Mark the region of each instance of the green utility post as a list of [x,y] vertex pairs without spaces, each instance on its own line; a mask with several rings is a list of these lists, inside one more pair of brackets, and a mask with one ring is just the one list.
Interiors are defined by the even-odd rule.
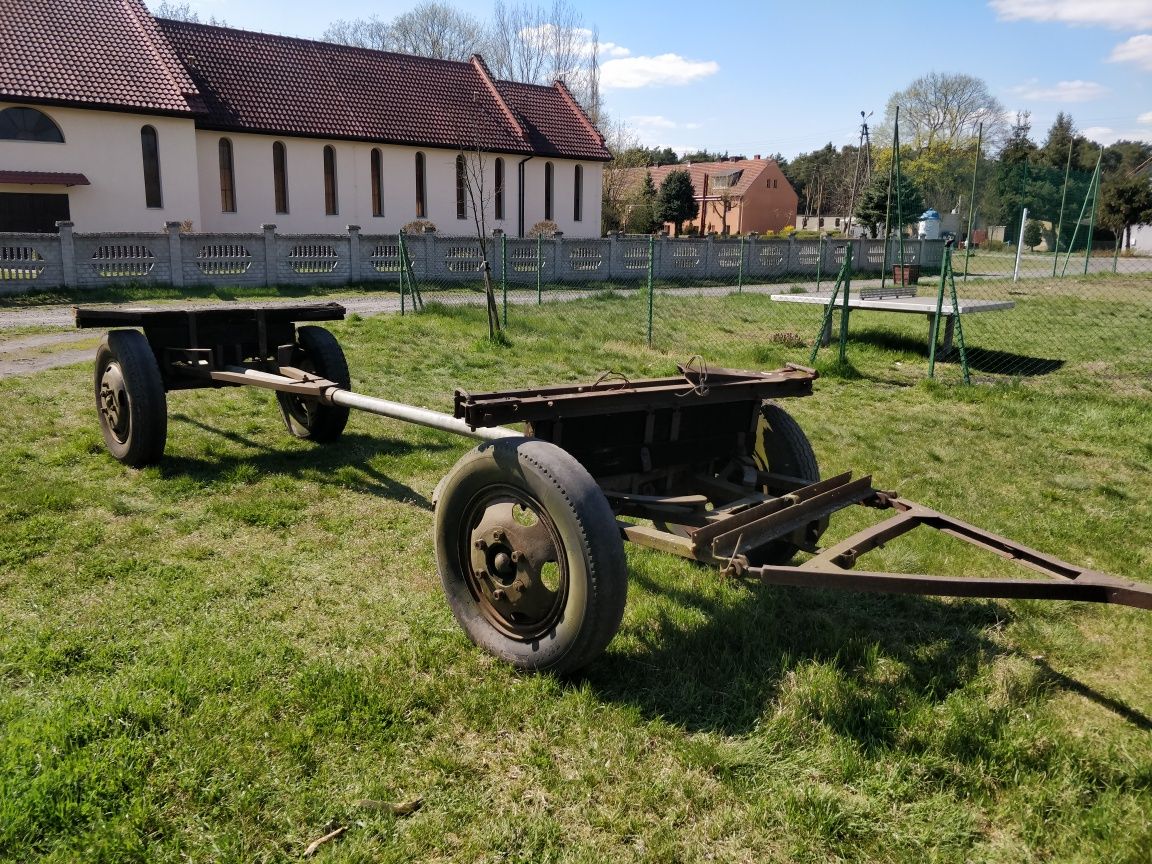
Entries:
[[852,257],[852,244],[850,240],[845,246],[845,259],[836,279],[828,304],[825,308],[820,327],[809,358],[809,364],[814,365],[822,341],[826,332],[830,332],[831,319],[842,285],[844,289],[844,296],[842,314],[840,356],[842,362],[845,358],[847,332],[848,302],[848,296],[850,292]]
[[1101,164],[1103,147],[1101,151],[1097,164],[1090,216],[1083,271],[1084,276],[1088,274],[1090,258],[1093,244],[1101,183]]
[[[1069,244],[1060,276],[1065,277],[1072,250],[1079,233],[1080,225],[1083,221],[1090,197],[1095,201],[1095,195],[1098,191],[1103,149],[1102,147],[1079,215],[1077,219],[1072,239]],[[1085,262],[1085,274],[1087,271],[1088,257],[1091,247],[1091,232],[1088,238]],[[1092,228],[1094,231],[1094,212],[1093,210],[1092,223]]]
[[950,296],[956,343],[961,362],[963,380],[966,385],[971,383],[958,299],[955,284],[952,259],[952,249],[950,243],[945,247],[935,313],[932,323],[930,335],[930,349],[928,377],[933,379],[940,322],[942,318],[944,294],[946,287],[950,287]]
[[538,305],[542,304],[542,235],[537,233],[537,252],[536,269],[537,295]]
[[507,326],[508,298],[507,260],[507,235],[501,232],[501,276],[503,307],[503,324],[506,329]]
[[840,326],[839,360],[842,365],[846,362],[846,345],[848,332],[850,309],[849,305],[852,261],[852,247],[850,243],[845,247],[844,284]]
[[818,238],[817,250],[816,288],[818,293],[821,287],[822,271],[822,265],[824,238],[823,232],[821,232]]
[[405,283],[406,277],[406,268],[404,264],[405,258],[404,234],[402,230],[398,234],[398,253],[400,272],[400,294],[401,304],[400,313],[402,317],[405,313],[405,303],[406,287]]
[[742,293],[744,266],[745,244],[745,239],[742,234],[739,239],[740,243],[739,249],[740,247],[738,266],[738,293]]
[[967,230],[965,241],[965,258],[963,280],[967,282],[970,255],[972,246],[972,236],[974,228],[975,201],[979,163],[982,147],[982,140],[983,122],[978,125],[978,136],[976,152],[974,160],[970,197]]
[[647,339],[647,344],[651,346],[653,338],[654,291],[654,249],[655,235],[649,235],[648,265],[647,272],[648,306]]
[[1075,136],[1071,136],[1069,143],[1068,153],[1066,161],[1066,168],[1057,228],[1054,241],[1054,250],[1053,269],[1052,276],[1056,277],[1059,258],[1059,248],[1067,194],[1070,172],[1070,168],[1074,144],[1075,144]]
[[[884,230],[884,241],[882,259],[882,275],[881,290],[886,286],[887,274],[889,259],[888,253],[890,244],[890,220],[892,208],[892,195],[894,179],[898,183],[898,177],[897,173],[899,161],[899,118],[900,106],[896,106],[895,111],[893,150],[893,159],[890,165],[888,191],[886,203]],[[897,190],[897,202],[899,205],[899,190]],[[902,229],[902,225],[897,227]]]

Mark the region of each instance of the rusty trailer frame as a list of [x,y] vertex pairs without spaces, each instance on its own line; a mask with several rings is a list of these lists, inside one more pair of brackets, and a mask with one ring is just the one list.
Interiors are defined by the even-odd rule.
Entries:
[[[449,604],[473,642],[522,668],[567,671],[585,665],[605,648],[621,622],[627,577],[621,540],[716,566],[727,576],[792,586],[966,597],[1074,600],[1152,609],[1152,585],[1082,568],[873,486],[872,477],[846,473],[822,479],[807,436],[778,402],[812,395],[816,371],[795,365],[768,372],[707,367],[702,360],[680,367],[676,376],[638,380],[607,373],[591,383],[474,394],[457,390],[452,415],[352,392],[345,356],[333,336],[312,323],[344,318],[343,306],[329,303],[283,307],[143,308],[77,308],[76,326],[115,328],[105,337],[97,354],[95,401],[106,443],[114,456],[129,465],[150,464],[163,455],[167,392],[206,387],[251,386],[275,391],[288,430],[321,443],[338,439],[351,408],[483,440],[442,481],[435,497],[437,560]],[[930,528],[1028,568],[1039,577],[1013,578],[893,573],[856,569],[862,556],[920,527]],[[851,506],[891,513],[871,526],[823,549],[819,544],[832,514]],[[523,434],[504,424],[523,424]]]

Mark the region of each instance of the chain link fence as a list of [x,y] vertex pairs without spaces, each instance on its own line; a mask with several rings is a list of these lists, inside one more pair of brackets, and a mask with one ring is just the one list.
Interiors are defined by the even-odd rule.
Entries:
[[[1073,251],[1036,251],[994,241],[955,250],[947,241],[810,238],[682,238],[618,236],[595,240],[494,238],[485,244],[500,316],[513,331],[524,307],[570,301],[590,304],[610,322],[613,341],[642,345],[680,360],[695,355],[712,364],[757,367],[788,362],[838,366],[877,377],[923,377],[983,381],[1023,379],[1073,367],[1098,378],[1127,379],[1147,387],[1152,373],[1152,256],[1122,254],[1114,247],[1082,247]],[[417,299],[468,303],[467,294],[483,291],[481,244],[475,238],[407,238],[403,245],[409,263],[401,280],[406,309]]]

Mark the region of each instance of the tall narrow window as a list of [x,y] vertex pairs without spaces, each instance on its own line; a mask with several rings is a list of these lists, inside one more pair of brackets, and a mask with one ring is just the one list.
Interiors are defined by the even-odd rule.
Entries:
[[158,137],[155,128],[149,125],[144,125],[141,130],[141,142],[143,161],[143,173],[145,190],[146,208],[162,208],[162,192],[158,146]]
[[277,141],[273,143],[274,195],[275,199],[275,212],[279,214],[285,214],[289,212],[286,160],[286,146],[281,142]]
[[502,221],[505,217],[504,199],[505,191],[505,167],[503,158],[496,158],[494,165],[494,218]]
[[465,157],[459,154],[456,158],[456,210],[458,219],[467,219],[467,169]]
[[372,216],[377,217],[384,216],[383,187],[382,154],[380,148],[372,148],[370,161],[371,167],[371,196]]
[[221,208],[222,212],[236,212],[235,184],[232,145],[229,139],[221,138],[218,146],[219,156],[219,175]]
[[576,164],[574,171],[573,219],[577,222],[582,221],[583,172],[582,166]]
[[550,161],[545,164],[544,204],[545,214],[545,219],[549,220],[553,219],[553,165]]
[[325,211],[326,215],[336,215],[338,211],[336,154],[334,148],[330,145],[326,145],[323,152]]
[[426,218],[426,194],[425,155],[421,152],[415,153],[415,175],[416,197],[416,216],[419,218]]

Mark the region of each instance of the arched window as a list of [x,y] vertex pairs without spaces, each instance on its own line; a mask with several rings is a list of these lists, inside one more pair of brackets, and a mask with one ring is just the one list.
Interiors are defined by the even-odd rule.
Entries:
[[545,219],[549,220],[553,220],[553,164],[548,161],[545,165],[544,199]]
[[582,221],[583,172],[582,166],[576,165],[574,169],[574,185],[573,208],[573,215],[574,221],[578,222]]
[[326,215],[338,215],[337,173],[336,154],[333,146],[325,145],[323,153],[325,211]]
[[505,167],[503,158],[496,158],[494,165],[494,216],[496,220],[503,220],[505,217],[504,196],[505,192]]
[[415,157],[416,212],[417,218],[426,218],[426,182],[425,157],[422,152],[416,152]]
[[371,178],[371,198],[372,216],[377,217],[384,216],[383,185],[382,154],[380,148],[373,148],[371,152],[370,164]]
[[458,219],[467,219],[467,169],[465,157],[459,154],[456,158],[455,168],[456,172],[456,214]]
[[155,128],[150,125],[146,125],[141,128],[141,141],[146,207],[151,208],[162,208],[162,192],[158,146],[158,137]]
[[286,148],[283,142],[275,141],[272,148],[273,159],[274,181],[275,213],[284,214],[289,212],[288,184],[286,162]]
[[36,109],[24,107],[12,107],[0,111],[0,140],[18,140],[63,143],[64,137],[59,127],[49,116]]
[[221,210],[226,213],[236,212],[235,182],[233,160],[233,151],[231,141],[226,138],[221,138],[218,145],[219,157],[219,174]]

